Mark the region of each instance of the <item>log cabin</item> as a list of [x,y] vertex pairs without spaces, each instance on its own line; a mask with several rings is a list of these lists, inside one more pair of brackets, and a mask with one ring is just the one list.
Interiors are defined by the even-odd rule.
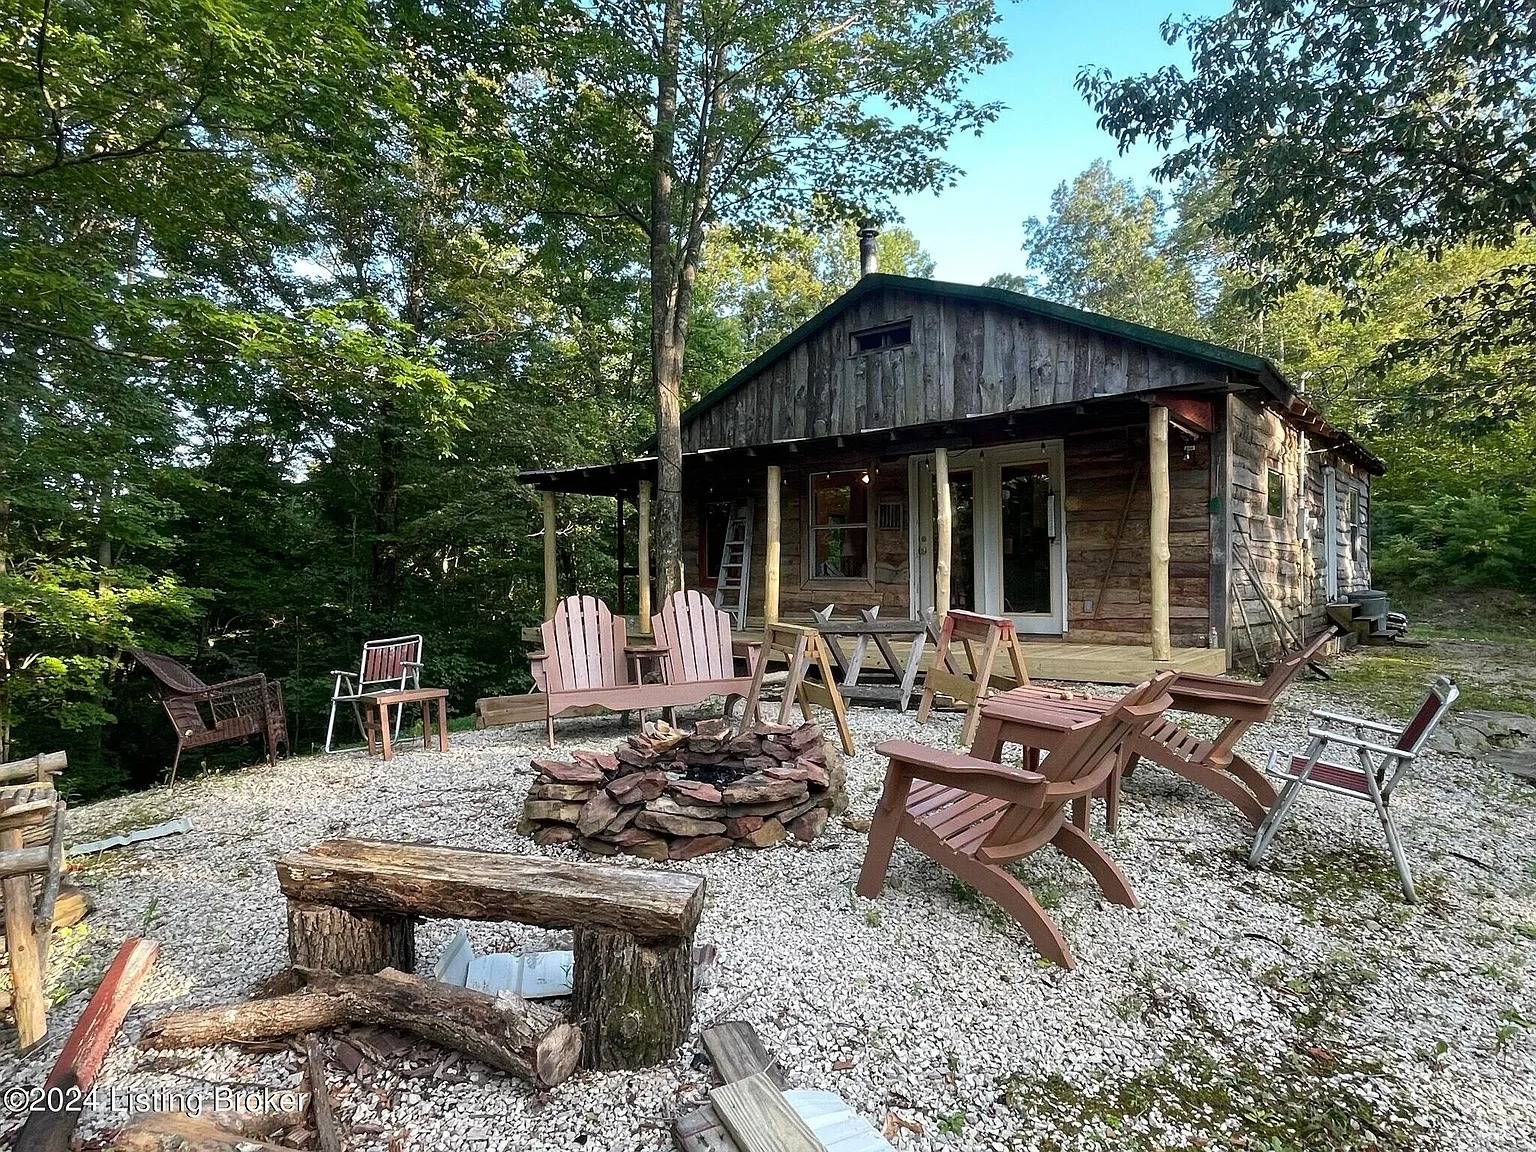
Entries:
[[[879,605],[883,616],[915,617],[960,608],[1013,618],[1035,674],[1046,678],[1135,682],[1161,666],[1210,672],[1256,663],[1324,624],[1326,606],[1370,585],[1370,482],[1384,466],[1348,434],[1329,425],[1269,360],[1245,352],[1000,289],[881,274],[867,266],[856,286],[688,407],[682,414],[686,586],[716,589],[733,532],[750,540],[741,590],[718,596],[746,631],[763,620],[802,619],[831,602],[842,612]],[[638,505],[640,626],[650,611],[649,510],[657,460],[644,456],[616,463],[527,472],[521,478],[544,492],[546,607],[555,600],[556,492],[604,494]]]

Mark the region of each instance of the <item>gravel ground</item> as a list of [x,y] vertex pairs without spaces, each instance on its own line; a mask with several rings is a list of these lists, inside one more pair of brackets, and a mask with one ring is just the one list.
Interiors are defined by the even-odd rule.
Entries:
[[[1326,796],[1304,800],[1258,872],[1241,863],[1250,832],[1234,809],[1152,767],[1127,782],[1120,831],[1108,841],[1142,902],[1134,911],[1105,903],[1079,868],[1049,849],[1017,866],[1061,923],[1080,961],[1072,973],[1041,962],[1016,924],[905,845],[898,845],[887,892],[876,902],[852,893],[866,838],[835,821],[818,844],[719,855],[670,866],[707,876],[710,894],[698,938],[719,948],[696,1005],[698,1025],[738,1017],[754,1024],[795,1085],[837,1091],[903,1149],[1235,1148],[1536,1149],[1536,976],[1529,961],[1536,932],[1536,791],[1468,760],[1431,754],[1397,803],[1423,903],[1405,907],[1372,813]],[[271,861],[327,835],[415,838],[518,853],[541,852],[515,830],[542,733],[530,726],[456,735],[447,757],[412,749],[386,765],[355,754],[301,759],[87,806],[71,814],[78,840],[186,814],[191,833],[102,855],[80,867],[99,909],[56,947],[52,976],[68,1000],[55,1011],[49,1050],[19,1064],[12,1039],[0,1054],[0,1082],[38,1084],[121,938],[141,932],[162,942],[159,964],[106,1062],[82,1133],[100,1135],[138,1108],[212,1098],[215,1084],[296,1088],[301,1062],[291,1051],[141,1052],[133,1045],[145,1021],[170,1009],[232,1000],[285,964],[284,915]],[[667,1066],[630,1074],[582,1074],[547,1094],[422,1044],[388,1067],[330,1073],[352,1149],[668,1149],[670,1117],[707,1089],[689,1046]],[[874,743],[893,736],[952,745],[959,721],[940,715],[926,728],[895,712],[857,708],[851,718],[860,753],[849,761],[850,818],[871,815],[883,772]],[[1276,721],[1247,738],[1243,751],[1260,763],[1272,742],[1302,746],[1306,708],[1352,703],[1306,683],[1293,689]],[[552,934],[513,925],[467,925],[477,949],[547,946]],[[610,749],[621,734],[613,718],[561,723],[564,748]],[[460,925],[432,920],[418,938],[423,971]],[[0,1119],[0,1146],[16,1121]]]

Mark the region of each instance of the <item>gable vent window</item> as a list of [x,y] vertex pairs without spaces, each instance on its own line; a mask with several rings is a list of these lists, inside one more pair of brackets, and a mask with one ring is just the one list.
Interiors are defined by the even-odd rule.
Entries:
[[912,325],[910,320],[852,332],[850,355],[857,355],[909,345],[912,339]]

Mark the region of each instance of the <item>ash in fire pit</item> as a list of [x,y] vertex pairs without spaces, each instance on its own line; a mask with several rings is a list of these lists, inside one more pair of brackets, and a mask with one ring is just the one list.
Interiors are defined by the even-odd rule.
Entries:
[[685,859],[734,847],[765,848],[790,836],[808,842],[820,835],[829,819],[847,808],[842,758],[813,722],[795,728],[758,724],[737,735],[725,720],[701,721],[692,732],[660,723],[646,726],[641,735],[631,737],[611,755],[577,750],[573,763],[540,759],[531,762],[540,774],[527,796],[524,826],[541,846],[577,841],[588,851],[605,856],[623,852],[655,860]]

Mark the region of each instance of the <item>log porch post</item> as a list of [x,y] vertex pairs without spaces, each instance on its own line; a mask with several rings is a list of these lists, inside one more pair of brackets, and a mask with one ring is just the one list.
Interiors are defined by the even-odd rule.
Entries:
[[1154,661],[1169,661],[1171,657],[1169,594],[1169,572],[1170,552],[1169,539],[1170,487],[1168,450],[1169,428],[1168,410],[1161,406],[1152,406],[1149,413],[1149,466],[1151,505],[1149,526],[1151,647]]
[[952,551],[952,534],[953,514],[947,448],[939,447],[934,450],[934,479],[936,488],[934,606],[937,617],[941,620],[947,615],[951,605]]
[[558,598],[556,554],[556,493],[551,490],[545,490],[543,497],[544,620],[553,619]]
[[652,480],[640,480],[638,486],[638,525],[637,548],[639,633],[649,636],[651,629],[650,513],[652,489]]
[[781,504],[782,468],[777,465],[769,465],[767,470],[766,521],[766,539],[764,553],[764,615],[765,625],[771,625],[779,621],[780,601],[781,528]]

